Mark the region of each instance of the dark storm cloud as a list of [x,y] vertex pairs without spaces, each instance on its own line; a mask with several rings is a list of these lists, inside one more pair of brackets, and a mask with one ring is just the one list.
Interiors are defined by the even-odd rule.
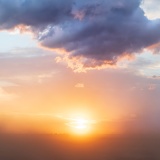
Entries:
[[69,15],[71,11],[72,5],[72,0],[24,0],[0,0],[0,28],[3,29],[9,29],[14,27],[18,25],[24,24],[25,25],[34,27],[47,25],[51,24],[53,25],[60,22],[66,20]]
[[[117,59],[121,56],[125,54],[130,54],[141,51],[143,49],[153,44],[158,42],[160,39],[160,33],[159,29],[160,25],[160,20],[151,21],[146,18],[143,11],[140,7],[140,2],[142,1],[136,0],[127,1],[129,0],[123,0],[105,1],[101,0],[101,1],[84,2],[82,1],[78,3],[73,10],[76,19],[72,20],[63,27],[62,25],[60,30],[57,35],[55,32],[55,37],[50,37],[43,40],[42,43],[44,45],[51,48],[64,48],[71,53],[69,57],[83,57],[88,58],[92,60],[97,60],[96,64],[101,64],[105,61],[112,64],[116,63]],[[88,61],[87,61],[87,63],[92,63]],[[84,64],[87,66],[88,64]]]
[[159,42],[160,40],[160,20],[150,20],[146,18],[142,9],[140,8],[141,0],[95,0],[91,1],[87,0],[20,0],[0,0],[0,25],[2,29],[7,29],[20,24],[23,24],[31,27],[36,34],[38,39],[43,46],[50,48],[65,49],[69,54],[69,59],[83,57],[84,59],[82,63],[87,66],[94,65],[101,65],[104,63],[115,64],[120,57],[126,54],[130,55],[136,52],[140,52],[143,49]]

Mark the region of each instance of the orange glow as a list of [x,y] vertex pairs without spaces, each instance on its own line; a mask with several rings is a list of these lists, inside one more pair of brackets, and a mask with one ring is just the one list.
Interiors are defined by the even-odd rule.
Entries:
[[152,51],[156,49],[157,48],[159,48],[160,44],[160,43],[155,43],[157,44],[154,44],[148,47],[147,49]]

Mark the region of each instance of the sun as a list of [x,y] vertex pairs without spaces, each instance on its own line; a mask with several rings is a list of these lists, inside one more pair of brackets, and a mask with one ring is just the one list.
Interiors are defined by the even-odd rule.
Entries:
[[75,122],[71,123],[74,124],[74,128],[81,130],[88,128],[87,127],[87,120],[83,119],[75,119]]
[[96,128],[97,119],[96,121],[95,116],[93,119],[91,112],[74,111],[69,111],[66,113],[60,114],[59,113],[57,117],[63,120],[65,126],[64,127],[64,131],[69,134],[74,135],[86,135],[86,136],[94,134],[94,133],[96,129],[95,126]]
[[72,133],[81,134],[85,134],[89,133],[89,131],[91,127],[91,122],[88,120],[84,118],[78,118],[80,117],[76,118],[70,119],[70,122],[66,124],[70,127],[70,128],[72,131]]

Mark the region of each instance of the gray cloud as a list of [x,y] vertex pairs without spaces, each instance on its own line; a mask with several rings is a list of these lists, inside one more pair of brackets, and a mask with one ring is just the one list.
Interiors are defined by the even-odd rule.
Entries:
[[0,0],[0,28],[3,29],[9,29],[21,24],[34,27],[47,27],[45,26],[51,24],[53,25],[65,20],[69,15],[71,11],[72,4],[72,0],[66,0],[68,1],[60,0],[13,0],[15,1],[9,0]]
[[145,17],[144,12],[140,7],[141,3],[141,0],[98,0],[91,1],[87,0],[58,0],[60,1],[52,0],[18,0],[14,1],[8,0],[0,0],[0,29],[8,29],[16,26],[22,24],[30,26],[37,36],[38,39],[43,46],[55,49],[65,49],[69,54],[69,59],[77,58],[75,59],[84,58],[82,62],[84,66],[90,67],[90,66],[94,67],[98,65],[109,64],[115,64],[120,57],[126,54],[130,55],[141,51],[145,48],[157,43],[160,41],[160,33],[159,29],[160,25],[160,20],[150,20]]

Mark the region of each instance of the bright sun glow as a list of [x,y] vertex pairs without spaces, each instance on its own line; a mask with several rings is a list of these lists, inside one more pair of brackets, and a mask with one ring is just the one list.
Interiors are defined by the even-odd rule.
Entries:
[[91,122],[89,120],[82,118],[73,118],[75,119],[70,119],[70,122],[66,124],[72,129],[72,130],[74,133],[81,134],[85,134],[89,132],[91,126]]
[[95,126],[95,123],[96,125],[97,121],[92,119],[90,114],[92,113],[85,112],[81,112],[79,111],[75,112],[72,111],[67,114],[63,114],[61,113],[57,115],[56,116],[56,117],[64,120],[66,127],[67,125],[66,130],[66,132],[72,134],[85,135],[92,134],[95,129],[94,130]]
[[74,124],[74,128],[82,130],[83,129],[87,128],[87,120],[83,119],[75,119],[75,122],[71,123]]

